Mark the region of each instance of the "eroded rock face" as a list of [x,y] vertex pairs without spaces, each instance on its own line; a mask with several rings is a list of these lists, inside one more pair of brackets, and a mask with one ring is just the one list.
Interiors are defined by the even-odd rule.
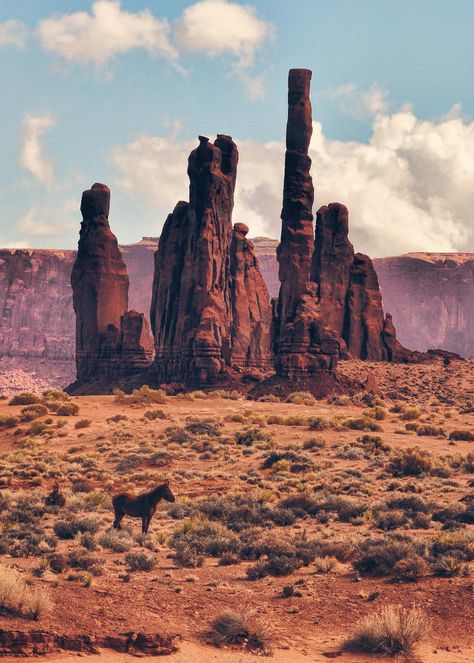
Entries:
[[401,256],[376,259],[374,263],[379,277],[385,308],[392,313],[400,341],[409,347],[421,351],[431,348],[442,348],[462,355],[467,358],[474,355],[474,269],[474,254],[470,253],[447,254],[435,253],[414,253]]
[[88,190],[83,193],[81,204],[82,221],[77,255],[71,275],[71,281],[73,292],[73,305],[76,316],[76,356],[77,378],[78,382],[85,382],[96,377],[99,357],[107,362],[106,355],[112,343],[116,342],[119,334],[121,318],[128,309],[128,298],[129,280],[126,267],[119,249],[117,240],[110,228],[108,218],[110,203],[110,191],[106,185],[96,183]]
[[384,316],[378,280],[372,261],[369,257],[360,253],[356,254],[348,237],[349,227],[347,207],[338,203],[332,203],[318,210],[316,222],[315,245],[312,268],[312,280],[316,282],[321,315],[330,327],[344,340],[349,352],[355,357],[363,359],[380,360],[389,359],[383,336]]
[[115,237],[110,228],[108,218],[110,202],[110,191],[106,185],[95,183],[92,188],[83,193],[81,205],[82,221],[77,255],[71,275],[73,295],[73,305],[76,316],[76,387],[104,378],[109,380],[142,370],[152,362],[153,346],[148,325],[143,314],[128,310],[128,298],[129,280],[127,270]]
[[275,368],[278,375],[286,378],[293,379],[315,374],[322,369],[334,369],[339,353],[338,335],[330,329],[321,315],[315,285],[310,280],[310,276],[314,245],[312,208],[314,195],[312,179],[310,173],[311,160],[308,151],[312,130],[312,112],[309,94],[311,71],[303,69],[294,69],[289,71],[288,90],[288,117],[286,137],[285,171],[283,197],[281,241],[277,249],[279,268],[280,289],[273,322],[273,346],[275,354]]
[[231,299],[232,305],[231,352],[231,363],[241,368],[267,368],[271,366],[270,338],[271,318],[271,310],[268,291],[259,267],[252,242],[246,238],[249,230],[245,224],[237,222],[234,226],[230,254]]
[[232,312],[230,278],[230,247],[232,239],[232,225],[231,220],[238,156],[237,148],[230,137],[219,135],[213,145],[206,137],[199,136],[200,145],[191,153],[188,163],[188,174],[190,181],[190,203],[180,202],[165,223],[156,255],[151,312],[152,327],[155,339],[156,373],[161,381],[182,381],[199,384],[211,383],[223,376],[231,360],[231,330]]

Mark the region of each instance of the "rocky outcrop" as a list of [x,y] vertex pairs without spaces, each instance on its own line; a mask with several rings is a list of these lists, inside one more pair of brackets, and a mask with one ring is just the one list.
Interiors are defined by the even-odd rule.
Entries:
[[111,380],[144,370],[151,363],[153,356],[153,346],[147,322],[142,314],[128,310],[129,277],[116,238],[110,228],[108,218],[110,202],[110,191],[106,185],[95,183],[92,188],[83,193],[81,204],[82,222],[77,256],[72,270],[71,279],[73,294],[73,305],[76,317],[76,381],[71,389],[102,379]]
[[303,69],[294,69],[289,71],[288,88],[288,116],[286,136],[285,170],[283,196],[281,241],[277,249],[279,268],[280,291],[275,307],[273,327],[273,347],[275,354],[275,368],[278,375],[292,380],[314,374],[323,369],[331,370],[335,367],[339,353],[339,342],[337,333],[330,329],[320,313],[315,284],[310,281],[310,276],[314,247],[312,206],[314,194],[312,179],[310,173],[311,160],[308,151],[312,130],[312,112],[309,94],[311,71]]
[[259,267],[252,242],[246,238],[249,228],[241,222],[234,225],[230,254],[231,299],[232,305],[231,348],[231,364],[243,368],[271,368],[271,359],[270,342],[271,312],[268,291]]
[[474,355],[474,269],[474,254],[470,253],[447,254],[435,253],[414,253],[396,257],[375,259],[374,263],[380,281],[385,309],[392,313],[400,341],[404,344],[419,351],[424,351],[430,348],[442,348],[468,358]]
[[230,137],[219,135],[213,145],[203,136],[199,137],[200,145],[189,155],[188,174],[190,181],[190,203],[180,202],[165,223],[156,255],[151,312],[151,319],[156,351],[155,369],[159,381],[175,381],[199,384],[212,383],[223,377],[231,361],[231,330],[232,313],[230,279],[230,247],[232,239],[232,227],[231,218],[238,158],[237,148]]
[[24,631],[0,629],[0,656],[13,656],[30,657],[55,653],[61,651],[71,651],[82,654],[100,654],[100,648],[110,649],[118,652],[131,654],[139,656],[158,656],[171,654],[177,651],[174,636],[167,634],[150,634],[138,632],[131,632],[123,634],[94,636],[89,634],[71,635],[63,635],[50,631],[33,630],[29,631]]
[[209,385],[227,379],[231,371],[252,368],[268,368],[270,364],[270,325],[271,315],[268,293],[251,243],[246,237],[249,228],[240,222],[232,229],[232,211],[238,159],[237,147],[229,136],[219,135],[212,145],[206,137],[199,136],[200,145],[190,155],[188,165],[190,184],[189,203],[179,202],[165,223],[156,255],[151,312],[151,320],[155,343],[155,374],[157,382],[180,382],[197,385]]
[[351,355],[357,358],[375,360],[386,360],[391,356],[384,342],[384,315],[378,279],[371,260],[368,256],[355,252],[348,237],[349,227],[347,207],[338,203],[333,203],[318,209],[316,222],[315,245],[312,269],[312,280],[316,283],[321,316],[345,343]]

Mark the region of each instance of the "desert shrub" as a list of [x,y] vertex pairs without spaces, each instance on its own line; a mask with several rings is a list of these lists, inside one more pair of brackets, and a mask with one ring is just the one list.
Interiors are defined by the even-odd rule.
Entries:
[[416,432],[420,424],[416,422],[410,422],[405,424],[405,430],[408,432]]
[[359,651],[389,655],[410,655],[415,647],[427,637],[430,628],[428,619],[423,611],[416,607],[409,608],[398,605],[387,605],[361,620],[357,625],[351,638],[344,645],[345,649],[352,651]]
[[111,529],[103,534],[99,539],[99,544],[103,547],[111,550],[117,553],[128,552],[133,545],[133,541],[129,533],[125,530],[121,530]]
[[155,467],[163,467],[170,464],[173,459],[173,457],[170,453],[162,451],[163,452],[157,452],[153,454],[150,458],[150,464]]
[[351,400],[350,396],[344,395],[333,395],[328,397],[327,402],[330,404],[338,406],[343,407],[350,404]]
[[220,647],[226,645],[245,645],[250,651],[258,651],[265,654],[269,654],[271,649],[271,637],[269,629],[257,621],[249,613],[241,611],[238,612],[230,609],[225,609],[215,616],[211,623],[211,636],[215,645]]
[[470,473],[474,473],[474,453],[470,452],[465,457],[463,463],[463,467],[464,471]]
[[354,566],[356,570],[376,575],[390,575],[396,565],[400,560],[412,557],[417,552],[413,544],[405,539],[400,537],[393,536],[393,538],[371,539],[365,541],[360,544],[358,553],[354,562]]
[[161,404],[165,403],[167,399],[165,392],[161,389],[151,389],[148,385],[144,385],[137,389],[133,390],[131,394],[127,394],[119,389],[114,389],[115,402],[121,404],[142,405],[155,404],[153,403]]
[[143,416],[147,419],[151,421],[158,419],[162,420],[167,418],[167,414],[161,409],[155,409],[153,410],[149,410],[145,412]]
[[337,558],[330,556],[322,556],[324,557],[317,556],[314,560],[313,565],[316,573],[328,573],[334,569],[337,563]]
[[4,429],[9,428],[16,426],[19,422],[19,420],[17,417],[8,415],[1,415],[0,418],[0,429]]
[[186,424],[185,429],[187,432],[193,435],[199,435],[217,436],[217,437],[221,436],[221,429],[220,425],[213,422],[197,421]]
[[254,428],[243,431],[237,432],[235,435],[236,444],[246,446],[251,446],[254,442],[261,441],[266,441],[272,438],[271,437],[270,434],[262,430]]
[[421,410],[416,407],[405,405],[403,405],[400,410],[401,414],[401,419],[407,421],[412,421],[418,418],[421,414]]
[[474,537],[471,533],[458,532],[442,533],[438,534],[431,540],[431,553],[436,559],[447,554],[454,554],[460,559],[468,561],[474,560]]
[[27,429],[26,433],[31,436],[41,435],[48,430],[48,424],[45,423],[47,422],[39,421],[33,421],[30,427]]
[[286,399],[286,402],[296,404],[309,406],[314,405],[316,401],[313,395],[310,392],[301,391],[297,392],[290,393]]
[[387,411],[384,407],[378,406],[374,406],[363,411],[364,416],[375,420],[380,421],[385,419],[387,415]]
[[373,455],[386,453],[390,451],[390,446],[384,443],[381,437],[367,434],[357,438],[357,446],[361,447],[364,451],[372,456]]
[[428,474],[434,468],[434,463],[432,455],[418,446],[413,448],[399,449],[393,453],[387,466],[387,470],[395,476],[417,476],[421,474]]
[[240,543],[238,536],[222,524],[210,521],[202,517],[195,517],[185,521],[181,526],[176,529],[171,538],[170,543],[171,547],[174,551],[172,557],[178,566],[201,566],[203,555],[218,557],[226,553],[238,551]]
[[39,395],[32,392],[23,392],[16,395],[9,401],[9,405],[13,406],[18,405],[30,405],[37,404],[41,402],[41,398]]
[[26,406],[21,409],[20,420],[25,422],[27,421],[31,421],[39,417],[45,416],[48,412],[48,408],[44,405],[39,403]]
[[451,554],[442,555],[436,562],[434,570],[435,574],[439,576],[445,577],[468,576],[470,573],[469,564],[461,559],[456,555],[451,553]]
[[75,423],[75,429],[81,429],[86,428],[90,426],[92,422],[90,419],[81,419]]
[[308,450],[321,449],[325,447],[326,446],[326,442],[321,438],[309,438],[303,442],[303,449]]
[[273,394],[268,394],[262,396],[258,398],[258,402],[266,402],[277,403],[281,402],[281,398]]
[[57,410],[56,412],[58,416],[73,416],[77,415],[79,411],[79,405],[73,402],[64,402]]
[[23,617],[36,620],[43,614],[50,609],[51,605],[49,597],[43,590],[31,587],[27,585],[18,572],[13,569],[4,567],[0,569],[0,613]]
[[156,565],[156,561],[155,557],[147,553],[143,552],[130,552],[125,556],[125,560],[130,570],[134,572],[137,571],[149,571],[153,569]]
[[416,513],[427,513],[429,510],[429,506],[422,498],[415,496],[398,496],[386,501],[386,504],[389,509],[398,509],[404,511],[411,517]]
[[182,428],[175,426],[170,426],[165,429],[165,432],[169,441],[175,443],[180,444],[184,444],[193,440],[192,436],[189,432]]
[[399,580],[415,582],[422,577],[428,575],[429,571],[429,566],[425,560],[419,554],[414,554],[412,555],[401,559],[394,565],[392,573],[393,577]]
[[439,426],[427,424],[417,426],[416,433],[419,436],[428,436],[445,437],[446,433],[445,429]]
[[288,470],[297,472],[302,471],[309,471],[315,467],[312,460],[305,455],[294,451],[284,451],[280,452],[275,452],[268,455],[262,464],[262,468],[265,469],[273,468],[282,461],[288,461]]
[[82,479],[74,480],[71,486],[72,493],[92,493],[93,489],[89,481]]
[[246,571],[247,577],[251,580],[256,580],[270,575],[275,576],[285,576],[289,575],[303,566],[303,562],[296,557],[292,557],[285,555],[274,555],[265,560],[258,560],[255,564],[248,567]]
[[99,557],[95,555],[92,555],[80,549],[70,551],[67,560],[69,567],[87,571],[95,576],[101,575],[102,573],[103,560]]
[[363,417],[343,419],[343,425],[347,428],[352,430],[369,431],[375,432],[383,430],[376,420],[369,417]]
[[236,390],[227,390],[221,389],[219,390],[214,390],[208,393],[210,398],[220,398],[226,400],[231,400],[235,401],[246,400],[246,396],[240,392]]
[[308,426],[310,430],[317,430],[319,431],[327,429],[329,426],[329,422],[323,417],[318,416],[316,417],[310,417]]
[[42,398],[46,401],[55,401],[64,402],[70,400],[70,395],[66,392],[62,390],[51,388],[42,391]]
[[52,571],[56,573],[62,573],[67,567],[67,560],[64,554],[58,553],[53,553],[48,556],[47,560]]
[[219,521],[233,531],[238,532],[255,525],[264,527],[274,525],[289,525],[294,522],[295,517],[291,510],[282,507],[272,508],[250,495],[243,496],[239,495],[220,498],[209,498],[202,501],[196,507],[207,519]]
[[388,511],[384,511],[378,514],[374,521],[375,527],[386,531],[396,529],[405,525],[408,521],[408,517],[403,511],[399,510],[392,510]]
[[467,430],[461,430],[457,429],[450,432],[449,437],[450,440],[459,441],[474,441],[474,432]]
[[106,422],[107,421],[109,423],[117,423],[121,421],[127,421],[128,419],[128,417],[126,415],[118,414],[107,418]]
[[101,524],[94,518],[90,517],[86,517],[81,520],[72,519],[68,520],[60,520],[55,523],[53,527],[53,530],[57,537],[63,540],[70,540],[75,538],[78,532],[89,532],[93,534],[99,530]]

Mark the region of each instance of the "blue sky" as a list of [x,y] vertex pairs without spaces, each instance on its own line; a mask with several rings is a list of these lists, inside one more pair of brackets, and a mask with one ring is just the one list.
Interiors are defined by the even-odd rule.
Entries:
[[448,3],[435,0],[297,0],[258,0],[246,3],[217,0],[184,1],[136,0],[2,0],[0,7],[0,72],[3,103],[0,109],[0,246],[74,247],[78,237],[80,193],[95,181],[107,182],[112,190],[111,224],[121,242],[135,242],[143,235],[158,234],[167,212],[187,191],[186,158],[198,134],[230,133],[237,141],[241,154],[235,213],[254,233],[278,236],[282,177],[282,142],[286,119],[286,80],[289,67],[306,67],[313,70],[312,96],[315,127],[312,154],[317,206],[336,199],[349,205],[353,240],[357,248],[378,256],[413,250],[474,250],[471,211],[474,207],[474,88],[472,84],[474,3],[470,0]]

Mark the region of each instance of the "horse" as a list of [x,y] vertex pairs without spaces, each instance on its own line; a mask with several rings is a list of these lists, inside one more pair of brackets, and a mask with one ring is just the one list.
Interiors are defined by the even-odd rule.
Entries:
[[137,496],[130,493],[123,493],[115,495],[112,500],[115,517],[113,525],[114,529],[121,529],[120,524],[125,515],[142,519],[142,533],[147,533],[151,519],[156,511],[158,502],[163,499],[169,502],[175,502],[175,498],[169,486],[169,481],[167,481],[148,492],[142,493]]

